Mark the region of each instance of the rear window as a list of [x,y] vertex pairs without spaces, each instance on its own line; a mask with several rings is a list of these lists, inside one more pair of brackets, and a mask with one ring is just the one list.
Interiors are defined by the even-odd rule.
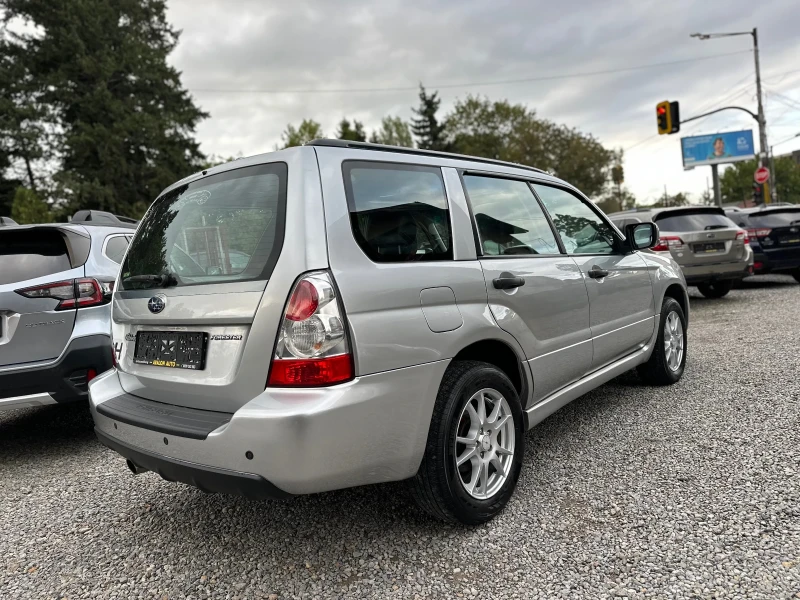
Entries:
[[375,262],[402,262],[452,259],[452,244],[448,209],[441,170],[433,167],[370,162],[346,161],[343,165],[344,180],[354,237],[365,254]]
[[286,194],[287,166],[282,162],[238,169],[207,177],[179,187],[158,198],[143,219],[131,244],[122,267],[122,288],[126,290],[161,287],[165,281],[146,281],[144,276],[170,276],[172,285],[182,286],[264,279],[269,277],[280,252],[283,240]]
[[0,231],[0,262],[3,266],[0,270],[0,284],[7,284],[42,277],[72,269],[65,242],[61,234],[57,231],[27,230],[18,231]]
[[753,227],[763,228],[777,228],[800,224],[800,208],[795,210],[779,211],[770,211],[761,213],[757,212],[748,215]]
[[735,223],[728,217],[717,213],[708,213],[698,212],[696,213],[682,213],[674,215],[656,216],[656,222],[661,231],[680,232],[699,231],[723,228],[728,228],[737,227]]

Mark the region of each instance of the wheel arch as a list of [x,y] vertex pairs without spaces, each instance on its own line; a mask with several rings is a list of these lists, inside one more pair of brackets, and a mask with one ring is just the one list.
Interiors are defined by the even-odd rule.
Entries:
[[530,374],[525,361],[511,345],[504,341],[497,339],[489,338],[473,342],[463,348],[453,357],[452,361],[467,360],[473,360],[485,362],[494,365],[508,376],[519,396],[524,412],[533,383],[530,379]]
[[664,299],[668,297],[672,298],[678,302],[682,309],[684,314],[687,329],[688,329],[689,317],[689,301],[687,291],[683,286],[676,282],[669,285],[665,289],[661,304],[663,304]]

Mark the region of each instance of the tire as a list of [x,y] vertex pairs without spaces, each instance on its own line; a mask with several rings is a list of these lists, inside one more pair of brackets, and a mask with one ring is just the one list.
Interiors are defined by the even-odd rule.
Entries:
[[[656,345],[648,362],[637,368],[639,375],[646,384],[662,386],[675,384],[682,377],[685,367],[687,352],[686,319],[683,310],[678,302],[674,298],[666,297],[662,304],[658,335]],[[680,327],[682,343],[682,353],[677,360],[677,368],[671,367],[665,341],[666,334],[665,327],[672,314],[675,314],[680,323]]]
[[698,289],[703,296],[714,299],[723,297],[729,293],[733,286],[733,281],[717,281],[711,283],[701,284],[697,285]]
[[791,274],[798,283],[800,283],[800,268],[796,268],[798,269],[794,269]]
[[[492,364],[475,361],[458,361],[452,363],[445,372],[434,407],[424,456],[418,472],[409,482],[410,493],[418,505],[430,515],[448,522],[475,525],[488,521],[500,513],[514,492],[521,468],[524,451],[523,412],[518,396],[509,378]],[[506,415],[510,418],[506,425],[496,429],[486,428],[488,435],[480,435],[475,415],[479,400],[478,396],[485,398],[485,423],[500,403],[496,421]],[[474,455],[463,463],[460,468],[456,466],[456,452],[462,458],[474,449]],[[485,481],[480,466],[484,459],[497,461],[487,467]],[[474,446],[455,442],[457,435],[463,439],[475,437]],[[472,494],[467,489],[478,468]],[[503,455],[496,453],[504,446]],[[474,411],[467,409],[468,402]],[[499,463],[503,471],[496,469]],[[488,437],[489,449],[485,446]]]

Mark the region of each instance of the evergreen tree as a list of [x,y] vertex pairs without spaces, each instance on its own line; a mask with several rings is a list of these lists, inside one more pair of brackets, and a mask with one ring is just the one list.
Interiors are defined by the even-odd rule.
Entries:
[[36,193],[29,189],[22,187],[18,187],[15,193],[11,213],[11,218],[19,224],[31,224],[48,223],[53,222],[54,216],[46,202],[40,199]]
[[367,138],[362,123],[354,119],[352,127],[347,118],[343,118],[339,125],[339,128],[336,135],[338,139],[361,142],[365,142]]
[[181,85],[179,72],[167,63],[167,57],[177,44],[179,34],[165,21],[165,0],[0,0],[6,22],[17,17],[31,25],[25,32],[10,39],[7,56],[22,70],[33,89],[31,93],[58,122],[60,169],[55,178],[70,210],[81,208],[103,209],[139,217],[164,187],[198,169],[204,157],[193,137],[197,123],[208,115],[196,107],[188,93]]
[[411,109],[418,116],[412,120],[411,129],[417,140],[418,147],[422,149],[431,150],[447,151],[450,147],[445,138],[445,129],[444,124],[439,122],[436,115],[441,103],[437,92],[429,95],[421,84],[419,96],[420,102],[419,108]]

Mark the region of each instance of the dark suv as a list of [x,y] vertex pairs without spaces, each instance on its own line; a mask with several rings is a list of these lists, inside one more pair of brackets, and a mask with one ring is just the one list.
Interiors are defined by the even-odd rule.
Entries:
[[727,209],[726,213],[737,225],[748,230],[751,247],[754,253],[754,274],[781,273],[791,275],[800,283],[800,205],[781,205],[779,206],[767,206],[749,209]]

